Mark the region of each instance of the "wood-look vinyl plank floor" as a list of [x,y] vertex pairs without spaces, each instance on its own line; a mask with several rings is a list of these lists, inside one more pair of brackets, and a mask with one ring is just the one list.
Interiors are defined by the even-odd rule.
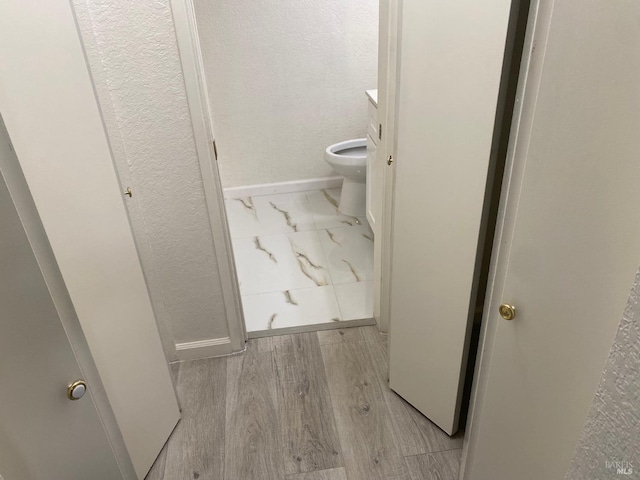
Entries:
[[227,382],[225,467],[224,480],[281,480],[284,476],[284,466],[278,406],[275,368],[272,352],[260,353],[250,345],[245,354],[228,357]]
[[277,376],[279,414],[284,454],[285,473],[289,475],[299,473],[330,469],[342,466],[341,450],[336,429],[318,338],[314,332],[288,336],[291,343],[284,348],[276,347],[274,356]]
[[252,348],[256,348],[259,353],[265,353],[273,351],[273,337],[261,337],[259,338],[251,339],[249,343],[251,344]]
[[364,338],[362,333],[363,329],[371,327],[359,327],[355,328],[345,328],[333,330],[320,331],[316,332],[319,340],[320,345],[323,345],[353,341],[363,340]]
[[383,392],[391,417],[393,430],[403,456],[408,456],[455,449],[462,447],[462,434],[451,437],[434,424],[388,387],[388,369],[387,336],[379,333],[376,327],[362,327],[362,333],[371,351],[371,357],[380,383],[384,386]]
[[324,470],[293,475],[286,476],[286,480],[348,480],[344,468],[335,468],[337,469]]
[[371,359],[366,341],[358,341],[322,345],[322,353],[338,429],[342,446],[346,472],[349,480],[408,480],[407,469],[393,435],[390,416]]
[[227,358],[218,358],[185,362],[180,364],[177,381],[177,390],[182,410],[182,417],[166,446],[166,457],[164,479],[187,479],[216,480],[221,479],[224,471],[224,460],[226,396]]
[[386,337],[370,326],[249,340],[247,352],[227,357],[200,360],[171,365],[182,410],[182,418],[147,476],[149,480],[458,480],[462,437],[450,438],[396,394],[389,389],[387,376],[388,364]]
[[404,457],[410,472],[410,480],[458,480],[461,460],[461,449]]

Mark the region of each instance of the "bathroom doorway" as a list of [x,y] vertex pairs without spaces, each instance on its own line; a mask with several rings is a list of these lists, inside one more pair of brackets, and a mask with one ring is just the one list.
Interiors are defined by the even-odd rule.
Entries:
[[353,208],[341,204],[343,177],[324,160],[326,147],[357,138],[365,146],[376,93],[364,93],[377,87],[378,53],[378,0],[362,0],[346,4],[337,0],[307,3],[289,1],[260,3],[223,0],[193,0],[193,19],[197,28],[210,122],[215,133],[215,147],[246,329],[250,337],[374,324],[374,233],[365,211],[365,191],[366,151],[362,152],[361,204]]
[[[434,22],[429,6],[417,4],[413,15],[400,14],[398,2],[380,2],[380,60],[380,97],[379,112],[372,94],[365,102],[365,134],[376,145],[375,164],[382,168],[379,211],[385,221],[373,237],[358,229],[371,220],[365,207],[363,215],[341,214],[336,179],[331,176],[297,181],[228,187],[224,193],[229,227],[225,233],[235,241],[228,248],[234,250],[238,275],[231,278],[247,313],[255,311],[260,323],[256,329],[246,317],[250,337],[270,336],[298,331],[339,328],[360,323],[377,323],[381,331],[387,331],[392,295],[395,291],[394,336],[398,348],[391,347],[390,387],[412,404],[445,405],[447,410],[440,418],[441,429],[451,434],[458,430],[461,407],[469,393],[463,394],[465,372],[473,369],[474,348],[470,346],[474,319],[482,310],[478,293],[482,258],[489,258],[484,249],[485,234],[492,231],[484,214],[498,206],[492,200],[494,173],[500,171],[494,158],[499,153],[493,146],[507,142],[509,121],[502,123],[502,113],[496,117],[496,105],[506,112],[506,93],[513,100],[520,61],[514,39],[523,37],[528,11],[507,0],[497,5],[496,24],[459,24],[456,9],[442,7],[459,30],[449,30]],[[364,304],[375,318],[347,319],[328,315],[310,301],[305,311],[298,298],[303,290],[333,287],[334,311],[343,316],[346,307],[340,307],[336,284],[355,288],[371,281],[373,305],[368,308],[365,288]],[[183,66],[197,71],[199,94],[206,98],[199,105],[210,105],[204,67],[197,30],[197,11],[189,11],[192,28],[186,41],[196,50],[185,63],[182,47]],[[464,58],[452,63],[447,52],[452,45],[478,61],[466,47],[468,37],[484,39],[482,47],[492,56],[491,70],[482,65],[465,70]],[[355,239],[362,243],[351,250],[362,255],[363,245],[372,245],[372,280],[360,275],[349,258],[345,258],[343,244]],[[318,316],[320,321],[291,326],[276,323],[287,310],[301,312],[308,317]],[[425,66],[423,44],[439,45],[427,59],[452,71],[450,76],[433,76]],[[460,183],[460,158],[470,163],[479,155],[484,159],[484,172],[466,172],[472,181]],[[467,204],[446,202],[446,208],[431,208],[456,193],[452,188],[437,196],[449,184],[464,190]],[[287,286],[276,270],[282,262],[285,272],[296,272],[298,280],[313,282],[304,286]],[[453,297],[446,307],[457,306],[454,316],[456,332],[449,336],[452,309],[435,313],[434,306],[442,309],[444,296]],[[456,82],[472,79],[472,87],[463,91],[469,101],[461,104]],[[465,125],[474,117],[472,137],[461,136],[457,125]],[[403,89],[397,86],[400,64],[405,75],[413,84]],[[457,158],[451,139],[464,138],[460,145],[469,151]],[[254,128],[285,118],[274,105],[271,117]],[[434,145],[447,155],[425,158],[425,151]],[[219,113],[215,109],[195,115],[208,122]],[[464,264],[465,275],[449,268],[452,259]],[[425,145],[422,124],[430,125],[431,145]],[[444,354],[432,359],[424,359],[437,349],[424,347],[427,340]],[[396,188],[399,179],[419,181],[412,186]],[[207,126],[210,152],[216,147],[212,129]],[[493,92],[491,98],[477,92],[488,84]],[[192,0],[174,0],[174,7],[192,5]],[[271,98],[264,86],[253,83],[264,98]],[[265,138],[265,145],[283,147],[284,143]],[[238,141],[257,142],[250,131]],[[219,157],[214,176],[222,172],[222,150]],[[435,85],[423,95],[422,85],[429,80]],[[433,23],[430,31],[420,28],[428,18]],[[305,236],[314,238],[315,245],[297,240]],[[427,178],[433,185],[429,190],[419,183]],[[404,99],[405,114],[398,113],[400,99]],[[426,387],[421,391],[407,390],[406,385]],[[443,135],[438,135],[443,124],[452,127]],[[435,166],[441,166],[443,174],[431,175]],[[435,242],[436,248],[425,249],[426,240]],[[248,252],[249,260],[240,258],[239,249]],[[343,283],[334,280],[341,274],[350,281]],[[442,399],[433,399],[433,392],[444,392]],[[343,229],[345,236],[337,237],[333,229]],[[432,110],[434,98],[439,101],[439,111]],[[398,192],[403,193],[404,204],[399,207]],[[406,106],[414,107],[414,114],[406,115]],[[410,340],[419,344],[414,348],[405,348]],[[429,259],[438,264],[438,269],[429,268]],[[397,307],[407,307],[411,312],[397,312]],[[409,240],[402,249],[397,239]],[[397,334],[404,324],[405,338]],[[434,377],[425,382],[425,370]],[[424,220],[427,211],[435,221]],[[240,220],[232,219],[234,207]],[[399,37],[404,47],[400,57]],[[194,77],[184,72],[188,83]],[[398,269],[398,258],[406,268]],[[398,218],[407,220],[400,228]],[[467,25],[475,37],[464,31]],[[439,33],[432,38],[424,38],[434,32]],[[514,72],[508,67],[513,59]],[[473,204],[473,212],[464,207]],[[186,34],[178,32],[179,41]],[[438,92],[448,93],[440,99]]]

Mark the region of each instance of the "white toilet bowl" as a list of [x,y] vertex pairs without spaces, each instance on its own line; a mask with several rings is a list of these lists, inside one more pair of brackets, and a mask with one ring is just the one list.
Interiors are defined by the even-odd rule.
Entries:
[[358,217],[365,216],[366,202],[366,162],[367,158],[366,149],[366,138],[360,138],[342,142],[329,146],[325,151],[325,159],[335,171],[344,177],[338,210],[342,213],[351,216]]

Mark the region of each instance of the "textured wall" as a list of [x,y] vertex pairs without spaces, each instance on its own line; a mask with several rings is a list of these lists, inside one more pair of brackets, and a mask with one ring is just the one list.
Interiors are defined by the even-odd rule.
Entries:
[[228,336],[212,236],[194,141],[169,0],[155,0],[151,2],[133,2],[122,0],[74,0],[80,28],[122,186],[132,185],[134,197],[127,201],[132,225],[165,347],[172,348],[173,344]]
[[[604,371],[592,406],[566,480],[604,479],[615,478],[640,478],[640,278],[640,271],[636,276],[635,282]],[[626,469],[626,475],[618,474],[617,468]]]
[[194,0],[217,142],[222,183],[224,187],[287,181],[335,175],[323,159],[323,151],[329,144],[366,135],[367,105],[364,90],[377,87],[378,0],[322,0],[310,1],[288,0]]

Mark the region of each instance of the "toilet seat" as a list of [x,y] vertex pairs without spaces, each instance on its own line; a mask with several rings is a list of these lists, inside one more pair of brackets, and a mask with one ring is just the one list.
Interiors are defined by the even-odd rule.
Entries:
[[345,166],[360,162],[366,161],[366,138],[360,138],[341,142],[328,146],[325,152],[325,159],[332,164]]
[[367,153],[366,148],[367,142],[366,138],[360,138],[345,141],[334,144],[326,148],[324,157],[328,164],[338,173],[344,177],[339,205],[339,211],[347,215],[358,217],[365,217],[366,182],[366,175]]

